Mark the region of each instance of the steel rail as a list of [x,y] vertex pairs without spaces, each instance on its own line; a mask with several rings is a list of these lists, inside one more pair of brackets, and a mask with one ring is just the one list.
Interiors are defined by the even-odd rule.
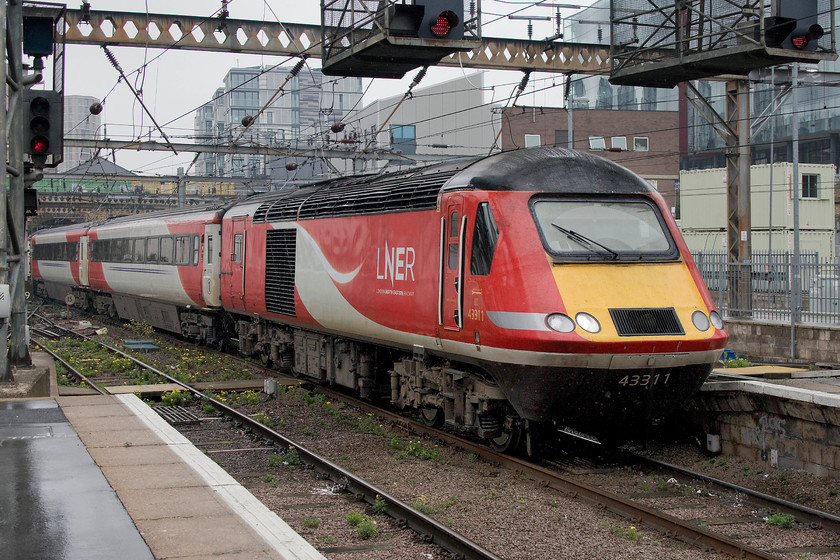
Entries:
[[344,400],[363,410],[372,412],[395,424],[404,426],[415,433],[443,441],[494,463],[528,475],[535,481],[573,497],[580,498],[639,523],[643,523],[669,537],[673,537],[706,551],[719,551],[738,558],[749,559],[778,560],[778,557],[675,517],[609,492],[564,476],[558,473],[515,457],[496,452],[484,446],[413,421],[342,393],[317,385],[319,391]]
[[262,438],[285,449],[293,447],[305,462],[334,481],[342,485],[350,492],[367,503],[373,505],[379,497],[386,502],[386,512],[392,517],[416,531],[430,537],[432,541],[452,554],[471,560],[501,560],[501,558],[460,534],[444,526],[383,490],[376,487],[355,475],[242,413],[140,360],[118,349],[87,336],[74,333],[78,336],[96,343],[130,360],[136,364],[182,387],[197,397],[208,401],[218,410],[241,424],[248,431],[259,434]]
[[792,513],[797,517],[821,528],[827,528],[835,532],[840,532],[840,517],[832,514],[795,503],[742,486],[702,474],[683,467],[633,453],[627,452],[628,456],[633,458],[633,460],[676,472],[685,476],[732,490],[775,505],[786,513]]
[[33,339],[30,341],[50,355],[74,376],[101,394],[106,395],[108,393],[99,387],[93,382],[72,366],[70,364],[40,342],[37,340]]

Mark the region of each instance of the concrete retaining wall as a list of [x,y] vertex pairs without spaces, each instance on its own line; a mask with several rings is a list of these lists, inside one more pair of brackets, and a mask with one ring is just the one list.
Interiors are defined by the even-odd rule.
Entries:
[[[819,476],[840,477],[840,407],[840,397],[835,395],[817,394],[803,391],[801,396],[806,400],[799,400],[799,394],[793,400],[787,396],[760,393],[764,388],[748,387],[752,382],[733,382],[728,390],[723,382],[716,388],[704,387],[694,401],[703,420],[706,432],[719,434],[722,454],[764,463],[769,468],[805,470]],[[783,392],[799,391],[791,388],[779,388]],[[827,401],[823,403],[814,402],[814,399]]]
[[835,327],[798,325],[795,330],[796,356],[792,358],[790,350],[790,325],[786,324],[728,319],[726,325],[730,338],[727,348],[759,360],[791,360],[815,363],[840,364],[840,328]]

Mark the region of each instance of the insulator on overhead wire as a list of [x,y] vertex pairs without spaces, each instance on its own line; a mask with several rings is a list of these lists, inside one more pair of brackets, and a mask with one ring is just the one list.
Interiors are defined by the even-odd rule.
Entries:
[[424,66],[418,73],[413,80],[409,88],[409,92],[416,86],[420,83],[426,74],[428,66]]
[[292,69],[290,72],[290,76],[294,77],[295,76],[299,73],[305,63],[306,58],[302,58]]
[[253,116],[249,115],[245,115],[242,119],[241,122],[244,127],[249,127],[254,121],[255,120]]
[[94,102],[96,103],[91,104],[89,108],[89,112],[93,115],[98,115],[102,112],[103,108],[103,107],[102,103],[98,102]]
[[524,91],[528,83],[530,75],[530,70],[525,72],[523,77],[520,83],[519,88],[520,91]]
[[285,167],[287,171],[293,171],[297,169],[299,165],[295,162],[289,162],[285,164]]
[[338,133],[342,132],[345,128],[345,124],[340,122],[333,124],[330,129],[333,133]]
[[116,70],[122,74],[124,72],[115,57],[108,48],[107,46],[103,45],[102,47],[105,53],[105,54],[109,61]]

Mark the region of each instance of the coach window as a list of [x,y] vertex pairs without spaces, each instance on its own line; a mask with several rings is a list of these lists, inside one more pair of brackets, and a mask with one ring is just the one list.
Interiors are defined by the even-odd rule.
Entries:
[[190,265],[191,249],[189,242],[190,241],[188,236],[175,236],[175,256],[174,263],[177,265]]
[[232,262],[242,263],[242,248],[243,234],[235,234],[233,243],[234,243],[232,258]]
[[498,229],[488,203],[484,202],[479,204],[476,214],[471,252],[471,257],[470,270],[471,274],[483,276],[489,275],[498,237]]
[[158,263],[159,247],[159,238],[155,237],[147,239],[147,245],[146,262],[154,263]]
[[166,264],[171,263],[173,259],[174,245],[173,238],[168,236],[160,238],[160,257],[159,262]]
[[213,261],[213,241],[214,237],[212,235],[208,235],[206,239],[207,250],[207,254],[206,263],[211,265]]
[[125,262],[132,262],[134,239],[123,239],[122,250],[123,254],[122,261]]
[[141,238],[142,239],[136,239],[134,245],[134,259],[133,259],[135,263],[141,263],[145,261],[146,251],[146,240]]

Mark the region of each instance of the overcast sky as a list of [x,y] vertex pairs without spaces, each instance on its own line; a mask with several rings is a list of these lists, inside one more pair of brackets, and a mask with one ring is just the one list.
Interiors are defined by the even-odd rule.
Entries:
[[[193,110],[210,99],[229,69],[236,66],[272,66],[283,60],[279,57],[271,56],[135,48],[131,47],[109,47],[136,89],[142,89],[143,98],[149,109],[173,141],[192,142]],[[67,49],[65,93],[93,96],[104,100],[105,110],[103,114],[108,137],[122,140],[135,139],[154,126],[125,83],[118,83],[118,72],[109,64],[101,47],[69,45]],[[230,18],[314,24],[320,25],[320,3],[316,0],[229,0]],[[531,2],[482,0],[483,36],[527,38],[527,21],[507,19],[506,14],[513,13],[538,17],[553,16],[557,7],[535,6]],[[222,2],[208,0],[91,0],[91,9],[130,12],[169,13],[210,17],[220,9]],[[194,155],[190,153],[170,154],[163,152],[121,152],[115,156],[118,164],[144,174],[173,174],[178,166],[187,166]],[[364,102],[405,92],[417,71],[410,71],[403,80],[376,79],[370,88]],[[487,95],[502,105],[522,77],[519,72],[491,72],[486,81],[498,88]],[[521,100],[519,104],[562,105],[562,86]],[[463,75],[459,69],[431,68],[420,87]],[[547,37],[555,32],[554,21],[533,20],[533,38]],[[533,80],[532,89],[541,89],[556,77],[542,75],[543,84],[538,85],[538,79]],[[560,8],[564,16],[574,15],[575,10]],[[310,60],[311,67],[320,67],[320,60]],[[584,0],[576,5],[589,5],[593,0]],[[160,139],[159,133],[153,131],[152,139]],[[67,7],[78,8],[78,1]],[[558,76],[556,82],[562,84],[562,77]]]

